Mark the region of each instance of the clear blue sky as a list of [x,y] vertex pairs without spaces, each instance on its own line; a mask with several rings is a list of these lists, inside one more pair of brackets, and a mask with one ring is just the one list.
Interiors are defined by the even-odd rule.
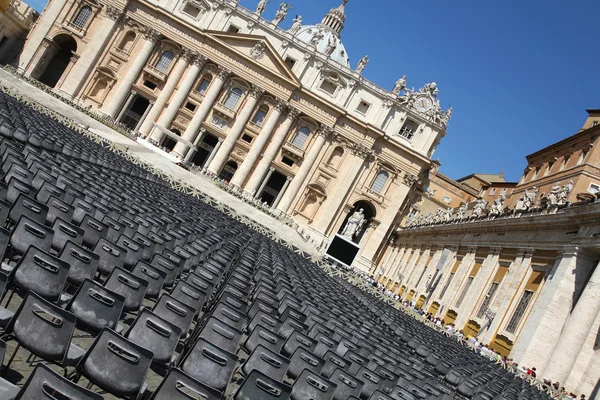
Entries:
[[[440,90],[440,100],[443,107],[453,106],[454,112],[445,137],[434,156],[442,162],[441,171],[455,179],[471,173],[498,173],[505,168],[507,180],[518,180],[526,164],[524,156],[577,132],[586,117],[585,108],[600,108],[600,81],[596,78],[600,55],[594,44],[599,35],[597,28],[600,2],[591,0],[497,0],[350,0],[347,7],[347,18],[342,38],[354,66],[363,55],[369,54],[370,62],[364,72],[366,77],[380,86],[390,89],[398,78],[406,74],[409,87],[419,88],[427,82],[436,81]],[[301,14],[305,24],[317,24],[328,10],[341,4],[341,0],[288,0],[295,5],[281,26],[288,28],[295,14]],[[263,17],[272,18],[281,0],[271,0]],[[254,9],[259,0],[240,0],[243,6]],[[37,9],[43,9],[43,0],[26,0]]]

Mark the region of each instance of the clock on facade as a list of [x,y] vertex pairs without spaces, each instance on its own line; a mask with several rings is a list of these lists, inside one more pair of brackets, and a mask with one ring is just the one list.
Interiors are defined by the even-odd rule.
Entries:
[[432,103],[431,99],[427,96],[421,96],[416,99],[415,104],[415,108],[420,112],[425,112],[431,109],[432,105]]

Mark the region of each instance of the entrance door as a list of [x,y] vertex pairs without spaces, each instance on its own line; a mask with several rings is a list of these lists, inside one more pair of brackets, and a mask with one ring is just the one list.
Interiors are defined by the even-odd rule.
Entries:
[[149,105],[149,101],[145,98],[141,96],[137,95],[131,106],[124,114],[120,121],[122,123],[130,129],[133,130],[136,128],[142,116],[146,110]]
[[229,182],[235,173],[238,167],[237,163],[233,160],[229,160],[225,165],[219,175],[219,178]]
[[204,167],[204,165],[214,148],[218,142],[218,138],[210,134],[206,133],[205,134],[201,141],[198,145],[196,153],[192,159],[192,163],[197,166]]
[[[42,64],[47,62],[47,65],[39,77],[40,82],[52,88],[54,88],[62,76],[70,62],[73,53],[75,53],[77,49],[77,44],[71,36],[65,34],[57,36],[53,41],[53,45],[57,48],[55,49],[48,48],[42,57],[39,62]],[[54,54],[50,60],[45,60],[46,54],[54,50]],[[43,64],[38,67],[44,68]]]
[[[177,141],[170,137],[165,135],[161,144],[160,143],[160,147],[165,149],[169,152],[171,152],[177,143]],[[175,129],[171,129],[171,132],[175,133],[177,136],[181,136],[181,132],[179,130]]]
[[262,191],[259,196],[261,202],[266,202],[269,206],[273,205],[286,181],[286,176],[281,173],[277,171],[273,171],[267,183]]

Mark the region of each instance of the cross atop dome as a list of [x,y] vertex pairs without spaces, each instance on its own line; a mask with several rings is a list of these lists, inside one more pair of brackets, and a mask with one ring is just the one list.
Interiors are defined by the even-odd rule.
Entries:
[[349,0],[344,0],[340,6],[336,8],[332,8],[324,17],[321,24],[327,26],[333,30],[338,36],[343,28],[346,17],[345,14],[345,7],[348,1]]

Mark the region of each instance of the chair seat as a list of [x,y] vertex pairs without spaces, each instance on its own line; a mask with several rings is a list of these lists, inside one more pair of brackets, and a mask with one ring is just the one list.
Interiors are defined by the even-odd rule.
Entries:
[[19,392],[21,388],[5,380],[0,378],[0,398],[4,400],[10,400],[14,399]]
[[83,356],[86,352],[86,351],[79,347],[71,343],[68,351],[64,361],[64,366],[69,367],[75,367],[79,362]]
[[4,328],[9,323],[10,319],[14,316],[14,312],[11,311],[3,307],[0,307],[0,328]]

